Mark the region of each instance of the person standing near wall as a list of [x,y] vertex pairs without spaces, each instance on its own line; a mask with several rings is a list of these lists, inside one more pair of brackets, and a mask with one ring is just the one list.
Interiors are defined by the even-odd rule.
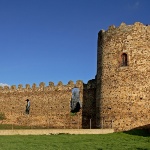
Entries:
[[29,114],[30,108],[30,100],[29,99],[25,100],[27,101],[26,110],[26,114]]

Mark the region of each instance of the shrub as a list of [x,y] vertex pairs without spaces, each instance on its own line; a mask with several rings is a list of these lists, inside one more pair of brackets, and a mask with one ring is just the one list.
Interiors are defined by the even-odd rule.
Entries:
[[6,119],[5,114],[0,112],[0,120],[2,120]]

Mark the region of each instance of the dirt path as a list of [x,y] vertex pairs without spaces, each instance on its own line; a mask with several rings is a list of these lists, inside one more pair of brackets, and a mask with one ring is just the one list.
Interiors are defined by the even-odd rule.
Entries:
[[113,133],[114,131],[114,129],[23,129],[25,130],[20,129],[18,130],[0,130],[0,135],[48,135],[55,134],[53,135],[57,134],[55,135],[60,134],[104,134]]

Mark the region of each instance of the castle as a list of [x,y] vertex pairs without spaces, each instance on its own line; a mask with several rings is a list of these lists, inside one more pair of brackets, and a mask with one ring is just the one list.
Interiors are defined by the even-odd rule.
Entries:
[[[71,128],[75,129],[86,128],[112,128],[116,131],[121,131],[128,130],[142,126],[149,125],[150,123],[150,25],[144,25],[141,23],[137,22],[132,25],[127,25],[123,23],[118,27],[112,26],[111,25],[107,31],[101,30],[98,34],[97,61],[97,74],[94,79],[90,80],[85,84],[79,79],[75,84],[73,81],[69,81],[67,85],[63,85],[61,81],[55,86],[53,82],[49,82],[49,86],[46,86],[42,81],[38,87],[34,83],[31,88],[28,83],[24,89],[21,85],[8,87],[0,88],[0,113],[6,115],[6,119],[0,121],[3,124],[13,124],[33,127],[37,126],[51,128]],[[72,88],[78,88],[80,92],[80,102],[83,107],[74,113],[71,113],[70,102],[71,102],[72,92]],[[25,113],[26,99],[30,99],[30,114]]]

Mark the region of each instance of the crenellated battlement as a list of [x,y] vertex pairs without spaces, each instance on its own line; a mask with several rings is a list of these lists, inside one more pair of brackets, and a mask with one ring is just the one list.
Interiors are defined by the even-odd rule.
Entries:
[[115,25],[112,25],[108,27],[108,30],[104,31],[106,30],[100,30],[101,34],[104,33],[102,34],[106,33],[104,34],[108,33],[121,32],[125,32],[125,31],[130,29],[131,30],[135,30],[139,31],[136,29],[140,29],[144,30],[144,29],[149,31],[150,33],[150,25],[146,24],[148,25],[143,25],[145,24],[138,22],[133,23],[135,24],[129,25],[128,25],[123,22],[119,25],[121,26],[116,27]]
[[54,85],[54,83],[53,82],[49,82],[49,84],[47,87],[46,84],[43,82],[41,82],[38,87],[34,82],[32,85],[32,87],[30,84],[26,84],[24,89],[22,84],[19,84],[18,87],[15,85],[10,86],[10,87],[8,86],[0,87],[0,93],[16,92],[18,91],[21,92],[27,91],[25,92],[41,91],[49,91],[60,90],[58,91],[63,90],[69,90],[75,87],[82,89],[83,88],[83,84],[84,84],[82,80],[77,80],[75,84],[72,80],[70,80],[67,85],[64,85],[62,81],[60,81],[56,84],[58,85]]

